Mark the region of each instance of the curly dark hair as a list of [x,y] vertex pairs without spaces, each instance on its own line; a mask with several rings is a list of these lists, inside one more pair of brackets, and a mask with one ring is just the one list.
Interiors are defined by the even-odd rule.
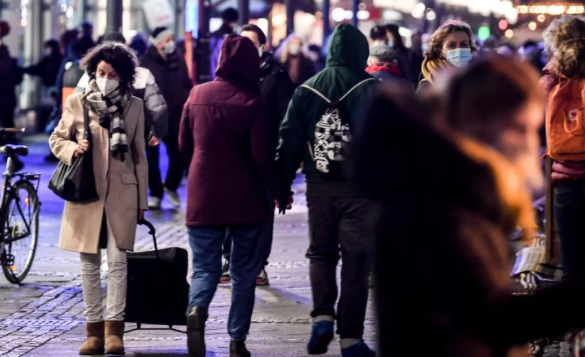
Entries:
[[126,92],[130,92],[130,87],[134,82],[135,71],[138,64],[138,59],[132,50],[124,44],[112,42],[106,42],[93,48],[81,61],[81,68],[85,70],[91,79],[95,79],[98,64],[103,61],[111,65],[120,77],[120,84]]
[[475,39],[470,25],[462,21],[456,20],[448,20],[435,31],[430,40],[429,49],[425,53],[425,58],[429,60],[435,60],[442,57],[443,42],[448,35],[455,32],[465,32],[469,38],[472,53],[478,49],[475,43]]

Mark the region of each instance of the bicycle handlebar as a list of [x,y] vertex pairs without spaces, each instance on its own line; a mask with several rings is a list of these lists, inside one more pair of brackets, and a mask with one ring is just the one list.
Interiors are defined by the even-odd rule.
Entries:
[[0,134],[21,134],[25,133],[25,128],[20,129],[16,128],[0,128]]

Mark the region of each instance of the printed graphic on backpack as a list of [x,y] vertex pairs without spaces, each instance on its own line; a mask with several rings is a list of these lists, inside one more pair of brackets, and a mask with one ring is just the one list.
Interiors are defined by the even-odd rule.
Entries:
[[325,174],[331,173],[330,163],[344,161],[345,157],[343,151],[344,144],[350,142],[351,137],[349,124],[342,121],[341,109],[336,103],[332,103],[320,120],[316,123],[315,132],[314,160],[319,171]]
[[357,84],[353,87],[343,96],[337,101],[331,101],[320,92],[306,85],[302,85],[302,87],[309,89],[326,101],[328,105],[324,113],[317,122],[315,126],[314,137],[314,144],[308,143],[308,147],[317,169],[323,178],[329,181],[343,181],[344,171],[342,165],[345,160],[344,148],[351,140],[350,116],[342,101],[357,88],[365,82],[374,80],[372,77]]

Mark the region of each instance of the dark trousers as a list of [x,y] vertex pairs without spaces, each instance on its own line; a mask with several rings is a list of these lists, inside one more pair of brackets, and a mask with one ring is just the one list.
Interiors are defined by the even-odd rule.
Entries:
[[585,282],[585,180],[578,181],[566,181],[559,184],[556,190],[554,204],[554,212],[561,244],[561,248],[563,272],[563,280]]
[[[274,215],[272,215],[268,221],[262,224],[261,228],[260,237],[260,242],[261,254],[263,261],[263,266],[267,266],[269,256],[270,256],[273,240]],[[229,262],[231,254],[232,246],[232,237],[227,233],[223,245],[223,256],[225,260]],[[271,204],[272,211],[274,211],[275,207],[274,201],[272,199]]]
[[218,285],[222,272],[221,258],[222,246],[227,230],[233,238],[232,259],[230,266],[231,270],[231,282],[232,286],[231,303],[227,325],[229,334],[233,341],[245,339],[249,331],[255,299],[256,278],[262,268],[262,259],[259,246],[261,224],[248,224],[246,225],[222,226],[188,227],[188,232],[190,244],[193,254],[193,272],[189,298],[189,310],[196,306],[209,307]]
[[[325,315],[336,317],[337,321],[337,332],[341,338],[362,338],[369,290],[369,274],[371,269],[374,251],[374,237],[368,228],[367,219],[371,211],[371,202],[364,199],[346,198],[313,197],[307,196],[310,245],[306,256],[310,261],[309,269],[314,308],[310,316],[314,317]],[[338,296],[338,290],[336,278],[336,270],[340,257],[342,261],[341,276],[341,292],[336,313],[335,306]]]
[[[169,164],[164,186],[171,191],[176,191],[180,185],[184,171],[184,164],[179,150],[177,137],[170,135],[162,140],[167,148],[168,160]],[[148,146],[146,152],[148,161],[149,181],[150,195],[154,197],[162,198],[164,194],[163,184],[161,179],[160,164],[160,157],[159,146],[154,147]]]

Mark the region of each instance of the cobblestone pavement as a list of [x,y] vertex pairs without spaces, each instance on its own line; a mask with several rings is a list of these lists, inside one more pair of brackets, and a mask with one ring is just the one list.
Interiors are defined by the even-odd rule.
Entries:
[[[47,183],[55,165],[43,163],[42,158],[46,152],[46,145],[32,145],[31,155],[27,160],[27,170],[43,172],[40,193],[42,203],[39,247],[31,272],[21,287],[8,284],[4,278],[0,277],[0,355],[13,357],[22,356],[76,356],[78,349],[84,338],[83,304],[79,275],[79,260],[77,254],[60,250],[57,245],[63,203],[46,188]],[[255,356],[293,356],[306,355],[305,347],[310,331],[309,313],[311,306],[311,296],[308,278],[308,263],[303,255],[308,245],[304,185],[300,182],[295,185],[296,197],[295,209],[276,219],[273,250],[268,268],[271,286],[258,288],[255,311],[248,346]],[[131,332],[124,337],[129,356],[186,356],[186,335],[168,330],[146,331]],[[220,286],[210,309],[210,318],[207,325],[208,356],[228,356],[229,339],[226,323],[229,308],[230,286]],[[179,246],[188,249],[187,233],[184,224],[184,209],[174,210],[165,203],[161,212],[147,212],[147,218],[156,225],[159,248]],[[138,228],[136,251],[153,250],[152,241],[145,228]],[[374,346],[375,332],[373,313],[370,307],[366,323],[366,339]],[[335,343],[331,345],[331,355],[339,355],[339,349]],[[185,187],[181,187],[181,195],[185,196]],[[134,326],[129,324],[127,330]]]
[[[27,162],[27,170],[43,172],[40,194],[42,200],[39,247],[31,272],[22,286],[9,285],[4,278],[0,276],[0,356],[77,356],[78,349],[85,337],[82,294],[80,286],[78,254],[60,250],[57,245],[63,203],[46,188],[47,183],[55,165],[44,163],[42,159],[48,150],[46,145],[34,144]],[[255,356],[306,356],[305,348],[310,330],[309,314],[311,306],[311,294],[308,277],[308,263],[303,255],[308,245],[304,186],[300,180],[295,185],[295,209],[276,219],[274,244],[269,266],[270,287],[257,288],[255,309],[248,346]],[[124,335],[128,356],[186,356],[186,335],[168,330],[146,331],[142,330]],[[208,356],[227,356],[229,340],[226,330],[230,293],[229,286],[220,286],[210,309],[210,318],[207,325]],[[161,212],[147,212],[147,218],[157,226],[158,242],[160,248],[175,246],[189,248],[184,223],[184,209],[174,210],[165,202]],[[373,307],[370,301],[367,317],[365,338],[371,345],[375,344],[376,337]],[[153,250],[152,240],[143,227],[138,229],[136,251]],[[570,357],[567,345],[553,344],[547,348],[546,357]],[[335,343],[330,348],[330,356],[340,356],[339,349]],[[185,196],[185,187],[181,187],[181,195]],[[129,324],[126,329],[132,329],[133,325]]]

